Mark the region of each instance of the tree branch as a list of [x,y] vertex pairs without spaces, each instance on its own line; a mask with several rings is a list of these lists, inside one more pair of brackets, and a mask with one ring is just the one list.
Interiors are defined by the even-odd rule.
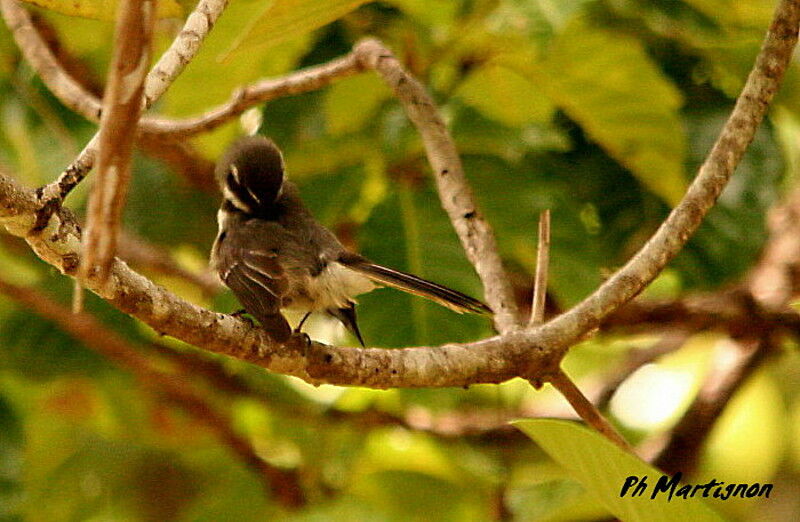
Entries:
[[232,429],[232,421],[227,416],[211,407],[208,403],[195,389],[191,381],[178,375],[169,375],[155,368],[150,361],[126,341],[108,329],[93,316],[85,313],[72,314],[67,308],[34,289],[21,287],[0,279],[0,292],[55,323],[63,330],[80,341],[89,348],[99,353],[132,373],[143,387],[163,395],[176,405],[205,424],[213,433],[264,480],[267,490],[271,491],[277,501],[286,507],[295,508],[304,504],[304,496],[295,473],[273,467],[258,456],[251,444]]
[[[779,5],[759,57],[732,114],[719,139],[686,195],[655,235],[629,263],[577,307],[539,327],[522,331],[512,330],[517,317],[507,293],[492,286],[505,278],[489,227],[477,216],[455,152],[441,121],[419,95],[419,84],[408,82],[394,59],[372,40],[359,45],[355,52],[388,76],[415,120],[419,120],[444,201],[470,256],[475,262],[494,304],[501,303],[499,311],[505,331],[503,335],[471,343],[394,350],[343,348],[313,343],[307,347],[274,345],[262,331],[239,319],[205,310],[182,300],[116,261],[112,266],[108,288],[100,288],[90,281],[89,288],[126,313],[136,316],[161,333],[168,334],[205,349],[247,360],[279,373],[295,375],[310,382],[368,386],[378,388],[464,386],[472,384],[501,382],[516,376],[552,376],[568,347],[601,323],[615,309],[637,294],[685,244],[728,180],[765,113],[788,64],[796,40],[799,15],[797,1],[783,0]],[[41,204],[37,198],[5,176],[0,176],[0,220],[12,233],[25,238],[41,258],[71,275],[77,265],[79,232],[67,210],[59,211],[42,223],[41,233],[30,232]],[[481,252],[493,252],[494,262],[476,258]],[[449,176],[455,164],[458,178]]]
[[173,119],[161,117],[148,117],[142,121],[141,129],[144,133],[160,135],[164,134],[188,136],[210,130],[241,114],[251,107],[277,98],[316,90],[328,85],[334,81],[357,73],[363,70],[363,64],[356,59],[355,54],[351,53],[342,57],[323,64],[302,69],[279,78],[267,78],[236,90],[227,102],[198,116],[185,119]]
[[95,96],[76,81],[63,69],[37,30],[28,11],[19,4],[17,0],[0,0],[0,11],[16,42],[24,57],[55,96],[65,105],[76,112],[93,121],[99,121],[101,112],[101,102]]
[[[239,115],[252,106],[280,97],[319,89],[335,80],[363,71],[363,66],[356,58],[354,52],[327,63],[297,71],[281,78],[264,79],[236,90],[227,102],[198,116],[184,119],[174,119],[156,116],[143,116],[139,122],[139,130],[146,135],[168,135],[187,136],[210,130]],[[4,18],[25,58],[47,86],[65,105],[93,122],[99,122],[101,113],[101,101],[73,79],[63,68],[33,24],[30,14],[15,0],[0,0],[0,7]],[[180,57],[175,59],[163,58],[148,76],[159,81],[159,88],[152,87],[148,92],[147,107],[166,90],[167,80],[171,83],[181,71],[174,67],[180,63]],[[198,28],[198,19],[189,18],[181,34],[193,46],[178,54],[188,60],[193,47],[199,45],[199,41],[193,36],[203,34]]]
[[567,400],[579,416],[596,430],[625,451],[635,454],[634,450],[628,443],[586,397],[568,376],[561,369],[550,376],[547,379]]
[[516,329],[520,323],[519,313],[513,290],[503,267],[492,229],[479,210],[463,171],[462,165],[453,140],[432,99],[423,86],[412,76],[406,72],[396,57],[377,40],[368,39],[356,44],[355,53],[364,64],[378,73],[392,89],[403,105],[409,117],[421,135],[437,185],[441,201],[459,237],[468,257],[482,281],[486,300],[494,312],[495,326],[499,332],[506,333]]
[[[143,109],[147,109],[161,96],[199,51],[200,46],[227,5],[227,0],[200,0],[193,12],[189,15],[182,30],[146,77],[144,88]],[[50,213],[85,176],[94,165],[98,142],[98,134],[95,134],[72,164],[68,166],[58,179],[39,190],[37,196],[45,205],[36,224],[40,228],[46,223]]]
[[766,337],[759,339],[749,339],[731,343],[731,345],[718,349],[710,374],[706,379],[696,397],[680,421],[673,429],[668,442],[653,463],[669,475],[678,472],[691,473],[696,467],[701,450],[716,421],[735,394],[759,366],[766,356],[772,352],[772,342]]
[[720,135],[683,199],[645,245],[627,263],[592,294],[573,308],[541,327],[543,337],[559,345],[558,350],[563,351],[587,332],[599,325],[601,321],[644,289],[679,252],[697,228],[729,180],[761,122],[789,64],[797,39],[800,2],[793,0],[782,0],[779,4],[755,64],[736,103],[733,111],[723,128]]
[[150,64],[152,35],[155,19],[155,0],[120,0],[115,31],[115,43],[104,96],[98,143],[98,175],[89,198],[82,260],[78,280],[83,282],[90,276],[97,277],[100,283],[104,284],[109,276],[110,266],[116,253],[121,219],[130,180],[131,158],[136,127],[142,105],[145,75]]

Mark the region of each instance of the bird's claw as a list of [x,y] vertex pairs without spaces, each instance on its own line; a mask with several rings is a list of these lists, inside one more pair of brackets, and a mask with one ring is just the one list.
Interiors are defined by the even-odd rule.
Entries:
[[286,345],[291,347],[305,354],[309,347],[311,346],[312,342],[311,338],[304,332],[293,331]]
[[231,316],[242,320],[248,323],[252,327],[256,326],[255,325],[254,321],[249,317],[245,315],[248,312],[244,309],[240,309],[230,314]]

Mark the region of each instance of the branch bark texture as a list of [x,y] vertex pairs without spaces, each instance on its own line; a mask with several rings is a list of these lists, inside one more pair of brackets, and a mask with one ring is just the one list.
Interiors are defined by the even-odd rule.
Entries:
[[[393,350],[344,348],[313,343],[307,347],[274,345],[262,331],[239,319],[205,310],[182,300],[129,269],[124,263],[115,260],[106,288],[90,282],[88,287],[122,310],[143,320],[155,329],[205,349],[247,360],[279,373],[295,375],[311,382],[366,386],[375,388],[465,386],[477,383],[497,383],[518,376],[529,378],[553,376],[569,346],[598,326],[603,319],[642,290],[681,249],[723,189],[760,123],[787,67],[796,41],[800,11],[797,0],[782,0],[754,68],[728,122],[684,199],[646,245],[614,276],[573,309],[543,325],[519,330],[516,306],[507,285],[491,229],[478,212],[451,139],[424,89],[404,72],[395,58],[373,39],[357,45],[355,53],[365,65],[378,71],[396,92],[422,134],[444,205],[484,285],[489,303],[495,310],[501,335],[471,343]],[[77,246],[80,234],[68,211],[58,211],[42,224],[41,232],[31,232],[40,203],[34,194],[21,188],[9,178],[0,176],[0,220],[12,233],[24,237],[44,260],[72,275],[79,258]]]
[[109,70],[99,134],[98,175],[89,198],[84,254],[80,271],[80,279],[85,281],[96,267],[98,278],[102,284],[107,280],[111,264],[116,253],[121,220],[130,179],[131,159],[134,138],[142,104],[145,76],[151,60],[151,46],[155,16],[155,0],[123,0],[120,4],[116,26],[114,52]]
[[437,185],[443,207],[447,213],[460,239],[469,260],[475,268],[483,284],[486,301],[494,313],[496,329],[502,333],[510,332],[520,325],[519,313],[513,290],[503,267],[492,228],[480,212],[470,187],[466,179],[458,152],[446,126],[430,96],[422,85],[405,70],[395,56],[377,40],[369,39],[358,43],[354,51],[361,61],[379,74],[394,92],[403,105],[410,119],[420,133]]

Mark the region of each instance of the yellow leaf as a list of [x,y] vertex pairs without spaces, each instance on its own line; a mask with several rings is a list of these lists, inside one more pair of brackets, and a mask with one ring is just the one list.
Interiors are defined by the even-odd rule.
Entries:
[[391,96],[390,90],[377,75],[368,73],[345,79],[333,85],[326,94],[324,105],[324,112],[326,117],[328,130],[334,135],[340,135],[359,130],[375,112],[383,101]]
[[267,3],[260,15],[255,16],[229,50],[225,58],[229,58],[233,54],[256,47],[271,46],[290,38],[306,33],[332,22],[369,0],[285,0],[273,1]]
[[[115,19],[118,2],[115,0],[22,0],[28,3],[66,15],[107,21],[111,21]],[[157,4],[157,18],[181,17],[184,13],[183,8],[174,0],[160,0]]]
[[511,69],[490,63],[471,73],[456,91],[456,96],[486,116],[510,126],[521,126],[533,122],[546,123],[550,118],[555,108],[553,103],[529,80]]

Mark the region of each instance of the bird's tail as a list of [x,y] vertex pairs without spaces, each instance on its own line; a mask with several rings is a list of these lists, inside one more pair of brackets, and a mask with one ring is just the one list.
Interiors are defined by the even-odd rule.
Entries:
[[472,313],[488,315],[492,314],[491,309],[480,301],[457,291],[408,273],[374,264],[358,255],[344,257],[338,261],[349,268],[366,276],[376,282],[416,295],[429,299],[458,313]]

